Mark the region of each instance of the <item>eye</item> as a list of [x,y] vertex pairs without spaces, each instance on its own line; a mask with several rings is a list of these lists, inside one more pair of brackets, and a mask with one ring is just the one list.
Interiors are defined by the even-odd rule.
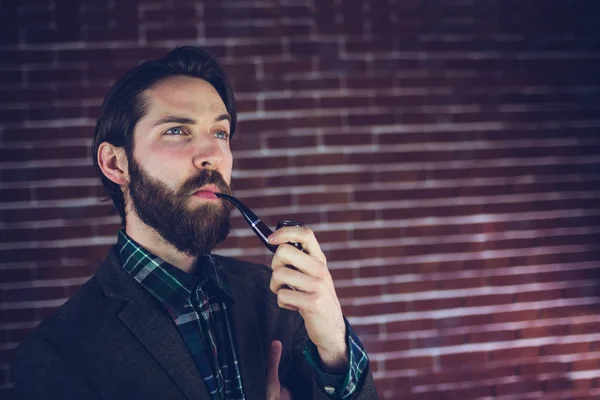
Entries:
[[178,136],[176,135],[181,135],[185,132],[182,129],[182,127],[175,127],[168,129],[164,134]]
[[224,131],[219,131],[214,133],[215,137],[226,140],[228,140],[230,135],[229,134],[228,132]]

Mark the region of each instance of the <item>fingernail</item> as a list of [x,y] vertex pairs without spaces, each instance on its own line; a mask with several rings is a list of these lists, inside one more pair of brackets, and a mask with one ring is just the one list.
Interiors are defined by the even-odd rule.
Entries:
[[271,242],[272,240],[274,235],[272,233],[267,239],[268,242]]

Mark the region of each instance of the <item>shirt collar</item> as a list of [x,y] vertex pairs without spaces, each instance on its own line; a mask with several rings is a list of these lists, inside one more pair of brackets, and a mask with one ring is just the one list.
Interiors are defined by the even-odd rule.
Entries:
[[[174,295],[188,297],[191,292],[195,291],[198,286],[208,282],[234,303],[235,299],[227,275],[220,267],[216,259],[210,254],[202,255],[198,257],[196,268],[193,274],[187,273],[163,260],[144,248],[132,239],[123,229],[118,232],[118,246],[122,267],[163,303],[168,301],[168,298]],[[151,284],[157,277],[161,284]],[[148,279],[151,274],[154,278]]]

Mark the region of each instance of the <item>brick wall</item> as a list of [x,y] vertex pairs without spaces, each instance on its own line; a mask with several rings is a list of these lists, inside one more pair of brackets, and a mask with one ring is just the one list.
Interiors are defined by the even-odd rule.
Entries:
[[[174,1],[0,0],[0,227],[0,394],[11,392],[14,349],[27,333],[75,292],[92,273],[114,239],[118,226],[90,165],[89,147],[99,106],[110,84],[126,69],[179,45],[197,43],[221,58],[234,81],[240,110],[239,132],[233,142],[235,193],[272,226],[283,217],[303,220],[316,231],[329,260],[343,308],[368,348],[379,392],[384,399],[467,399],[495,397],[503,399],[591,399],[600,397],[600,282],[598,234],[600,230],[600,112],[600,4],[596,1],[458,0],[454,1],[354,0]],[[268,255],[236,213],[234,234],[218,252],[227,255],[268,263]]]

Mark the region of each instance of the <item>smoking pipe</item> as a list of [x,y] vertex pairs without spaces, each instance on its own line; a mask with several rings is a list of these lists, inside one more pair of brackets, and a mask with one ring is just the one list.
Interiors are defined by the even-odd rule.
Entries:
[[[216,192],[214,194],[219,198],[226,200],[236,206],[248,224],[262,242],[271,252],[275,253],[278,247],[277,245],[270,244],[267,239],[273,232],[263,221],[238,199],[232,196]],[[285,226],[304,226],[303,222],[288,220],[283,220],[278,223],[276,230]],[[302,251],[302,246],[298,243],[290,242],[290,244]]]

